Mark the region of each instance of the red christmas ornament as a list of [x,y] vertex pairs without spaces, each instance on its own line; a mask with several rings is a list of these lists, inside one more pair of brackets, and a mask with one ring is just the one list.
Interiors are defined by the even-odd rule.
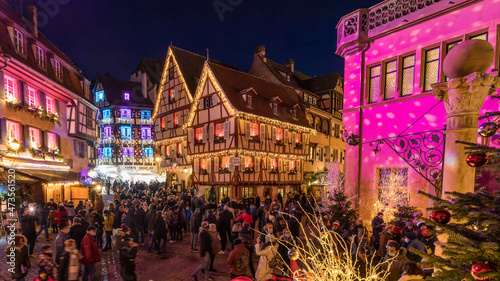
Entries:
[[491,280],[491,278],[487,277],[476,276],[480,273],[495,271],[494,270],[487,262],[478,262],[473,265],[471,269],[471,274],[475,280]]
[[430,219],[435,222],[443,224],[447,224],[450,220],[451,218],[451,214],[448,210],[444,210],[444,209],[442,210],[437,210],[432,212],[430,216]]
[[469,166],[474,167],[481,167],[485,165],[488,161],[488,157],[486,153],[480,153],[478,154],[471,154],[467,156],[466,161]]

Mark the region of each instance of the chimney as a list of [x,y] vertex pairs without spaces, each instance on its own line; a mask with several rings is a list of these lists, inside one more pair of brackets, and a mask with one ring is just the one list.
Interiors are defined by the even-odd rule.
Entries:
[[148,97],[147,82],[147,76],[146,72],[143,72],[142,75],[142,90],[144,98],[147,98]]
[[293,74],[294,70],[294,60],[295,59],[291,58],[287,60],[286,63],[286,67],[290,69]]
[[28,5],[27,8],[27,16],[33,25],[33,32],[35,37],[38,37],[38,31],[37,12],[37,8],[33,5]]
[[266,62],[265,51],[265,45],[261,45],[257,47],[256,47],[254,51],[254,59],[255,57],[255,56],[259,56],[264,62]]

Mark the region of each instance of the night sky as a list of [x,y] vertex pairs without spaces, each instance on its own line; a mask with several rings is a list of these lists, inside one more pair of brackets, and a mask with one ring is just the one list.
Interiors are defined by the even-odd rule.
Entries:
[[[294,58],[296,69],[310,76],[321,75],[332,72],[343,73],[343,60],[335,54],[336,44],[336,25],[342,16],[360,8],[367,8],[379,2],[374,0],[352,0],[348,1],[330,0],[307,1],[289,0],[220,0],[212,1],[176,0],[24,0],[24,5],[32,3],[39,8],[39,15],[45,13],[47,21],[39,29],[75,63],[89,79],[94,79],[98,73],[108,73],[126,80],[143,57],[164,59],[170,42],[175,46],[204,55],[209,48],[210,57],[235,66],[247,72],[253,60],[253,51],[256,46],[264,44],[266,48],[266,57],[283,64],[289,58]],[[57,7],[49,4],[57,3]],[[213,5],[218,5],[218,11]],[[222,11],[225,7],[230,10]]]

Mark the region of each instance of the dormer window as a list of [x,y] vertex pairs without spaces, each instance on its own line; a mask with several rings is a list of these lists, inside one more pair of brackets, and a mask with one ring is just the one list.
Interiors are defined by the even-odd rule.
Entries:
[[287,74],[286,77],[286,79],[289,83],[291,80],[291,79],[290,75]]
[[273,114],[278,115],[279,115],[278,109],[278,105],[277,103],[273,103],[272,105],[273,109]]
[[14,45],[16,49],[19,53],[23,53],[24,55],[24,38],[22,32],[17,29],[15,29],[14,32]]
[[253,103],[252,96],[250,95],[246,95],[246,103],[248,108],[253,108]]
[[130,100],[130,93],[128,92],[124,92],[124,99],[126,100]]
[[168,92],[169,100],[170,104],[171,103],[176,101],[176,89],[174,88],[170,88]]
[[38,65],[44,68],[45,68],[45,53],[43,49],[39,46],[37,46],[36,49],[36,57]]
[[101,102],[105,101],[104,100],[104,92],[102,89],[101,91],[97,91],[95,94],[95,101],[96,103]]
[[297,119],[297,110],[296,109],[292,109],[292,114],[294,119]]
[[62,67],[60,61],[56,60],[54,61],[55,69],[55,74],[57,79],[62,79]]

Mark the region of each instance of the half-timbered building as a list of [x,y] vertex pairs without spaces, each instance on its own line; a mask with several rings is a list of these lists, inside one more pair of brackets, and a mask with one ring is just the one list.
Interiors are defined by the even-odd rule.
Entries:
[[55,201],[86,199],[88,195],[88,188],[79,184],[78,172],[87,169],[87,161],[96,137],[95,116],[97,109],[93,104],[90,94],[90,82],[62,51],[39,31],[37,25],[37,9],[33,6],[26,6],[28,19],[23,17],[3,0],[0,3],[0,117],[0,182],[7,182],[7,170],[14,168],[16,175],[16,183],[21,193],[33,195],[35,200],[45,201],[52,197]]
[[[198,85],[198,79],[200,78],[206,57],[172,46],[168,49],[160,85],[153,114],[153,120],[156,120],[155,127],[155,144],[160,156],[160,174],[166,177],[168,185],[184,188],[192,185],[192,174],[191,163],[187,157],[187,136],[186,132],[182,127],[187,119],[192,102],[194,93]],[[214,63],[221,64],[220,62],[213,60],[209,60]]]
[[153,139],[154,133],[151,116],[153,105],[147,94],[143,92],[142,83],[123,80],[106,74],[99,75],[93,86],[93,92],[96,104],[99,109],[98,123],[99,127],[99,140],[96,149],[95,170],[105,176],[115,178],[119,176],[125,180],[131,180],[151,178],[156,175],[157,169],[154,157]]
[[218,198],[227,195],[233,198],[239,198],[256,195],[276,197],[278,193],[284,194],[290,191],[298,190],[303,180],[303,165],[308,156],[309,140],[317,132],[310,125],[294,88],[245,73],[211,62],[205,62],[196,90],[193,94],[193,101],[183,127],[187,132],[187,158],[192,160],[193,174],[193,184],[197,186],[199,193],[208,193],[212,190],[216,192]]
[[278,83],[290,86],[296,89],[296,93],[301,99],[300,103],[306,110],[307,119],[309,123],[318,133],[310,138],[309,155],[304,167],[307,172],[323,172],[329,162],[338,162],[342,168],[344,164],[346,144],[342,139],[342,115],[340,111],[343,106],[343,80],[341,76],[335,72],[319,76],[311,77],[297,70],[293,59],[287,60],[285,65],[273,61],[266,56],[265,46],[257,46],[254,52],[254,60],[249,73],[269,80]]

